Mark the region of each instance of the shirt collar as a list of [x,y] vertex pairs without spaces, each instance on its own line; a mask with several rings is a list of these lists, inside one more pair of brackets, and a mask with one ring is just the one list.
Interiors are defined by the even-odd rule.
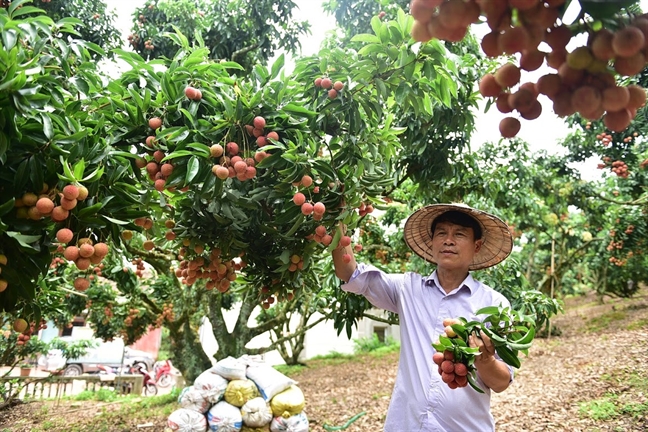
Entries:
[[[475,280],[470,272],[464,280],[459,288],[466,287],[470,290],[472,296],[478,287],[479,283]],[[425,284],[429,286],[435,285],[441,289],[440,281],[439,283],[438,276],[436,269],[428,278],[426,278]]]

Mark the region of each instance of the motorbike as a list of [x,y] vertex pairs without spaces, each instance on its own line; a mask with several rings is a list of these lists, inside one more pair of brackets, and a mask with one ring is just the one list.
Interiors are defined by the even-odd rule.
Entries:
[[169,386],[173,383],[174,379],[173,375],[179,374],[175,368],[172,365],[171,361],[167,359],[163,361],[159,361],[155,363],[153,372],[155,379],[156,384],[161,388],[165,388]]
[[146,368],[144,364],[138,363],[131,367],[130,373],[138,373],[143,375],[143,386],[142,391],[145,396],[152,396],[156,395],[158,391],[157,384],[155,380],[151,375]]
[[[139,374],[143,375],[142,393],[146,396],[151,396],[156,395],[158,391],[156,383],[144,364],[139,362],[133,365],[125,365],[122,373],[122,368],[115,368],[105,365],[97,365],[100,374],[104,374],[114,376],[124,374]],[[132,383],[122,383],[121,393],[132,393]]]

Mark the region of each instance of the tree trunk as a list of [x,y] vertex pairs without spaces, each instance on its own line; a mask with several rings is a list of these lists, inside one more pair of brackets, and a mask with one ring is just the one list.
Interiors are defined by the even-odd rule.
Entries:
[[208,317],[212,326],[214,336],[218,344],[218,350],[214,357],[218,360],[225,358],[229,356],[237,358],[247,353],[245,346],[256,334],[253,330],[248,327],[247,323],[252,311],[257,303],[252,304],[252,300],[249,296],[242,299],[241,307],[237,321],[231,333],[227,329],[226,323],[222,311],[222,296],[210,296],[209,300]]
[[533,247],[528,256],[527,264],[526,277],[527,281],[533,286],[533,284],[531,280],[532,276],[532,272],[534,267],[534,260],[535,254],[539,246],[539,236],[536,231],[535,241],[534,242]]
[[181,322],[172,322],[168,327],[172,350],[171,356],[174,366],[179,369],[187,383],[192,383],[198,375],[212,366],[211,361],[204,351],[201,344],[197,333],[192,329],[188,318],[184,318]]

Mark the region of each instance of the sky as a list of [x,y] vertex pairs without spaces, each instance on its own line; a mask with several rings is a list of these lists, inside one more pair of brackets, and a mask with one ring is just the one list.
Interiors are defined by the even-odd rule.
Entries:
[[[518,137],[528,142],[532,152],[543,149],[553,154],[565,152],[557,143],[566,136],[569,131],[565,123],[553,113],[551,103],[546,97],[541,96],[540,100],[543,106],[543,113],[538,119],[531,121],[521,120],[522,125]],[[296,20],[308,20],[311,24],[311,35],[301,41],[303,55],[312,55],[317,53],[326,33],[335,27],[335,22],[334,18],[324,13],[321,6],[322,0],[294,0],[299,9],[293,14]],[[500,120],[506,116],[498,112],[494,105],[488,112],[484,112],[484,102],[476,111],[476,126],[470,146],[475,149],[485,142],[497,142],[501,139],[498,127]],[[132,25],[132,15],[136,8],[143,6],[146,0],[118,0],[114,2],[118,16],[117,26],[121,29],[124,35],[128,34]],[[593,159],[577,166],[585,180],[591,180],[599,178],[601,172],[595,168],[599,160]],[[556,72],[544,66],[535,72],[523,72],[521,82],[536,81],[541,75]],[[478,35],[485,34],[488,30],[486,25],[473,27],[473,31]],[[576,16],[578,10],[573,7],[566,12],[565,19]],[[574,40],[568,50],[583,44],[584,40]],[[641,0],[640,4],[644,11],[648,10],[648,0]],[[577,1],[571,4],[576,5]]]

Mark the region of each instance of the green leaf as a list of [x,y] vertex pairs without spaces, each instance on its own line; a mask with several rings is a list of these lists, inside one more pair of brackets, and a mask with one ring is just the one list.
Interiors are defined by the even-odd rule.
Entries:
[[483,394],[484,392],[479,386],[476,381],[473,375],[474,374],[468,374],[467,377],[469,383],[472,388],[476,391]]
[[63,157],[64,156],[60,156],[60,161],[64,171],[64,175],[58,174],[59,178],[66,180],[70,182],[75,182],[76,178],[73,173],[71,168],[68,163]]
[[100,202],[88,207],[86,207],[82,209],[78,212],[78,215],[79,219],[95,214],[106,204],[102,202]]
[[0,132],[0,158],[1,158],[5,155],[8,148],[8,142],[7,137],[1,130]]
[[7,231],[5,234],[10,237],[14,238],[23,247],[32,249],[36,250],[40,250],[40,246],[35,246],[32,244],[37,242],[41,239],[41,235],[25,235],[19,232]]
[[380,44],[381,42],[379,38],[375,35],[369,34],[357,34],[350,40],[353,42],[362,42],[374,44]]
[[191,148],[195,150],[205,157],[210,157],[210,148],[206,145],[201,143],[195,142],[187,145],[188,148]]
[[15,46],[16,42],[18,39],[18,33],[13,29],[7,29],[9,30],[2,31],[2,38],[4,45],[4,49],[5,51],[9,51]]
[[582,10],[593,18],[598,19],[603,19],[611,17],[620,11],[620,10],[636,3],[636,0],[616,0],[612,1],[590,0],[579,0],[580,5]]
[[91,173],[85,177],[81,179],[81,181],[86,182],[92,182],[96,181],[101,178],[104,172],[104,168],[103,166],[96,169]]
[[298,105],[293,103],[289,103],[285,105],[284,105],[282,109],[282,111],[284,111],[309,117],[313,117],[317,115],[317,113],[313,111],[307,109],[300,105]]
[[110,216],[102,215],[103,218],[110,222],[114,224],[121,225],[127,225],[131,223],[130,221],[124,221],[109,217]]
[[283,67],[285,63],[285,57],[283,53],[282,53],[273,64],[271,70],[271,78],[276,78]]
[[45,115],[46,114],[41,114],[41,116],[43,127],[43,132],[47,139],[51,140],[53,137],[53,129],[52,122],[49,116]]
[[357,54],[364,56],[374,53],[385,53],[385,49],[383,45],[379,44],[368,44],[370,45],[366,45],[359,50]]
[[8,213],[14,208],[15,202],[15,198],[12,197],[11,199],[1,205],[0,206],[0,216],[3,216]]
[[500,308],[496,306],[490,306],[479,309],[474,313],[477,315],[488,315],[499,314],[500,312]]
[[83,174],[85,170],[85,160],[81,159],[76,163],[75,163],[72,169],[73,169],[74,177],[79,179],[83,177]]
[[497,353],[504,362],[509,365],[516,368],[520,368],[521,364],[519,359],[517,355],[513,350],[509,348],[504,345],[496,346],[495,347]]
[[199,159],[195,156],[192,156],[187,165],[187,171],[185,179],[185,184],[190,184],[196,176],[198,174],[200,167],[200,163]]

